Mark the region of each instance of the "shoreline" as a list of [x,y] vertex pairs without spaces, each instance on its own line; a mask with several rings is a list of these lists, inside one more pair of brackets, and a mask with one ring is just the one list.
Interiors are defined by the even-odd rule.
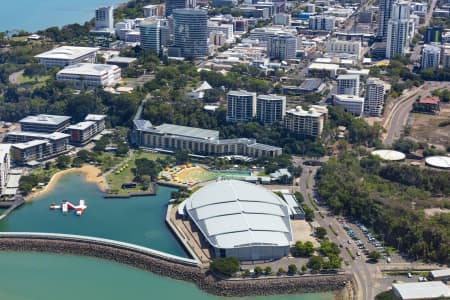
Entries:
[[83,174],[83,180],[87,183],[92,183],[96,184],[100,191],[105,192],[106,190],[105,180],[100,169],[94,166],[90,165],[84,165],[79,168],[72,168],[60,171],[54,174],[49,181],[47,185],[40,190],[35,191],[24,197],[25,202],[31,202],[36,198],[44,195],[53,190],[57,184],[60,179],[64,176],[70,174]]

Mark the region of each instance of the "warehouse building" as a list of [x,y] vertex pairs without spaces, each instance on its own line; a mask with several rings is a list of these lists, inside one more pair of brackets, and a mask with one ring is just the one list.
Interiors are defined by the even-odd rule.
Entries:
[[450,290],[447,285],[442,282],[434,281],[429,282],[417,282],[401,283],[397,283],[392,285],[392,290],[394,294],[398,297],[403,300],[426,299],[440,299],[450,297]]
[[214,257],[236,257],[242,260],[278,259],[288,255],[293,238],[289,215],[289,208],[283,200],[272,192],[258,185],[236,180],[227,180],[210,183],[194,193],[187,199],[185,208],[188,215],[195,224],[209,244]]

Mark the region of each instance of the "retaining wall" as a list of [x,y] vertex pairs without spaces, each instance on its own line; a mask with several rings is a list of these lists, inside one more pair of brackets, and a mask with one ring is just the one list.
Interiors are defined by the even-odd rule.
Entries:
[[167,257],[161,256],[159,251],[143,253],[136,249],[128,249],[117,244],[109,245],[102,243],[96,243],[91,240],[65,238],[61,236],[50,236],[23,235],[19,236],[0,234],[0,250],[7,251],[29,251],[71,254],[89,256],[113,261],[129,265],[161,275],[194,283],[201,289],[212,294],[223,296],[246,296],[280,294],[315,292],[334,291],[344,288],[346,284],[352,281],[352,276],[348,274],[305,276],[273,278],[221,280],[200,269],[193,260],[179,260],[176,256],[168,255]]

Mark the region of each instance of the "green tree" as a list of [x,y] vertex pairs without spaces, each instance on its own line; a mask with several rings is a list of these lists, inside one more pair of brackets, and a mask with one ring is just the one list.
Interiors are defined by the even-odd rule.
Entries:
[[300,241],[299,241],[295,243],[293,254],[296,256],[305,257],[309,257],[314,251],[314,247],[312,243],[313,242],[308,241],[304,243]]
[[317,237],[321,239],[325,238],[327,234],[327,230],[323,227],[318,227],[316,228],[315,229],[315,233]]
[[371,261],[376,262],[381,258],[381,254],[377,251],[371,251],[368,255],[368,257]]
[[123,156],[127,154],[129,150],[129,147],[127,143],[121,142],[117,144],[117,148],[116,155],[121,156]]
[[323,258],[319,256],[311,256],[309,259],[307,266],[311,269],[316,271],[321,269],[324,263]]
[[187,150],[180,150],[175,152],[175,156],[177,164],[184,164],[189,162],[189,151]]
[[56,163],[57,168],[61,169],[65,169],[70,165],[71,161],[70,157],[69,157],[65,155],[62,155],[57,158]]
[[267,266],[264,270],[266,275],[271,275],[272,273],[272,268],[269,266]]
[[258,266],[257,265],[254,269],[254,271],[256,276],[260,276],[263,272],[263,271],[262,267]]
[[294,264],[290,264],[288,267],[288,273],[292,275],[296,274],[297,270],[297,266]]
[[215,259],[211,262],[210,267],[212,270],[225,275],[230,276],[234,274],[239,271],[240,264],[238,259],[235,257],[227,257],[225,258],[219,258]]

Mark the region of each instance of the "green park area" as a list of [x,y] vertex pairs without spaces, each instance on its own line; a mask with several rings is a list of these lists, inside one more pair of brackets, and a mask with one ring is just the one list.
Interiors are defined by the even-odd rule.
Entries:
[[[116,167],[110,171],[110,173],[106,176],[107,182],[109,186],[109,190],[111,194],[124,194],[136,192],[151,192],[152,185],[149,184],[152,178],[145,178],[143,174],[143,176],[138,176],[138,170],[136,166],[136,161],[148,160],[149,161],[155,161],[159,158],[160,159],[164,159],[167,155],[161,154],[149,153],[138,151],[133,153],[132,157],[123,159],[122,163],[118,163]],[[136,183],[136,187],[122,188],[122,185],[129,183]],[[144,177],[143,180],[136,181],[136,177]]]

